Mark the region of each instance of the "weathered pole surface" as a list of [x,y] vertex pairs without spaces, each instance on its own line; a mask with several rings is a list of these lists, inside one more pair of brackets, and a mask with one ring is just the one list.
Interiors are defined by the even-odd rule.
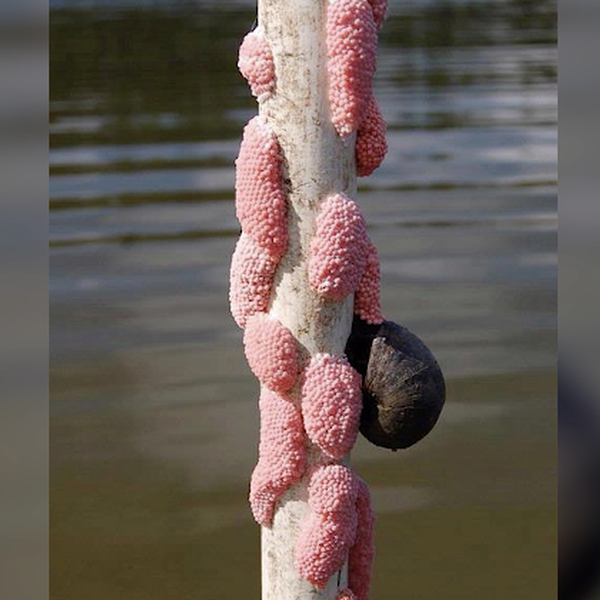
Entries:
[[[354,198],[356,190],[354,136],[344,143],[333,128],[329,111],[325,28],[327,15],[327,0],[258,0],[259,24],[272,51],[276,74],[276,92],[261,104],[260,111],[276,134],[284,155],[284,174],[288,197],[289,242],[287,251],[280,264],[272,297],[270,312],[295,335],[301,349],[303,362],[316,353],[325,352],[335,355],[342,355],[351,330],[353,295],[340,302],[326,301],[310,288],[308,280],[309,246],[315,231],[316,217],[320,203],[331,192],[344,192]],[[262,600],[332,600],[347,586],[347,566],[334,575],[325,589],[320,591],[300,577],[294,563],[295,548],[301,525],[308,516],[307,483],[305,477],[289,490],[280,501],[272,526],[262,528]],[[320,451],[307,440],[309,464],[319,461]],[[291,395],[296,402],[300,402],[297,386]]]

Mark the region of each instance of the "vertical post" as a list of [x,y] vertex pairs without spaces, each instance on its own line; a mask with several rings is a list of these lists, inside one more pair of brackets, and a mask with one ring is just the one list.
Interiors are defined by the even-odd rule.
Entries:
[[[288,249],[279,266],[270,312],[293,333],[299,343],[304,361],[318,352],[342,355],[352,324],[353,295],[340,302],[325,301],[311,290],[308,281],[308,263],[310,243],[315,230],[317,213],[321,201],[330,193],[343,192],[355,197],[356,181],[353,137],[343,143],[332,127],[327,92],[327,57],[325,33],[328,0],[258,0],[259,24],[273,53],[276,75],[276,91],[269,99],[261,103],[260,111],[276,134],[283,151],[285,178],[288,194],[288,214],[289,240]],[[295,547],[301,525],[308,516],[307,483],[305,478],[286,493],[280,503],[271,528],[262,528],[262,600],[333,600],[347,585],[347,566],[333,576],[325,589],[321,592],[299,577],[294,564]],[[308,464],[319,461],[320,452],[315,446],[308,446]],[[300,401],[297,388],[291,396]]]

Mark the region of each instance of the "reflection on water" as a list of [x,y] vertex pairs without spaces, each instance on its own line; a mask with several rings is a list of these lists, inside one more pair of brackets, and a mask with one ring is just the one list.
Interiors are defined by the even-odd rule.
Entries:
[[[259,597],[258,532],[244,500],[258,437],[257,386],[244,361],[240,334],[227,311],[228,263],[238,230],[233,207],[233,168],[241,127],[257,109],[235,66],[237,45],[254,20],[253,2],[223,2],[157,7],[51,11],[51,61],[50,210],[52,342],[53,598],[64,600],[202,598]],[[505,600],[512,597],[546,600],[554,593],[555,546],[554,465],[556,63],[554,6],[547,1],[512,2],[392,4],[392,15],[384,31],[375,86],[389,125],[390,153],[382,169],[362,184],[360,199],[382,258],[384,308],[388,316],[418,332],[436,352],[449,380],[449,401],[437,430],[414,449],[394,455],[360,441],[352,458],[359,472],[372,483],[379,519],[374,599],[420,598]]]

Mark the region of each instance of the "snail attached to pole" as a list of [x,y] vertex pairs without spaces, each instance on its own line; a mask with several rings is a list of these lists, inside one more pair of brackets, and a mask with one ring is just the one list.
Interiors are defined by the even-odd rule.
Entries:
[[438,420],[445,402],[445,381],[441,370],[432,353],[420,339],[404,327],[387,320],[379,325],[371,325],[355,316],[352,331],[346,347],[346,353],[351,364],[363,377],[363,409],[361,414],[360,431],[365,438],[377,446],[395,451],[408,448],[423,439],[433,428]]

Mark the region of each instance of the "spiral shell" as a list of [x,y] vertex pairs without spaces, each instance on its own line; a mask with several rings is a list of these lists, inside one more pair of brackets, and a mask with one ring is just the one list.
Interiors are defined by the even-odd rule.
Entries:
[[445,384],[442,372],[432,353],[421,340],[407,329],[390,321],[384,321],[382,325],[370,325],[356,317],[346,349],[346,353],[351,364],[363,377],[363,405],[360,428],[361,433],[375,445],[394,450],[407,448],[418,442],[432,430],[439,417],[445,401]]

